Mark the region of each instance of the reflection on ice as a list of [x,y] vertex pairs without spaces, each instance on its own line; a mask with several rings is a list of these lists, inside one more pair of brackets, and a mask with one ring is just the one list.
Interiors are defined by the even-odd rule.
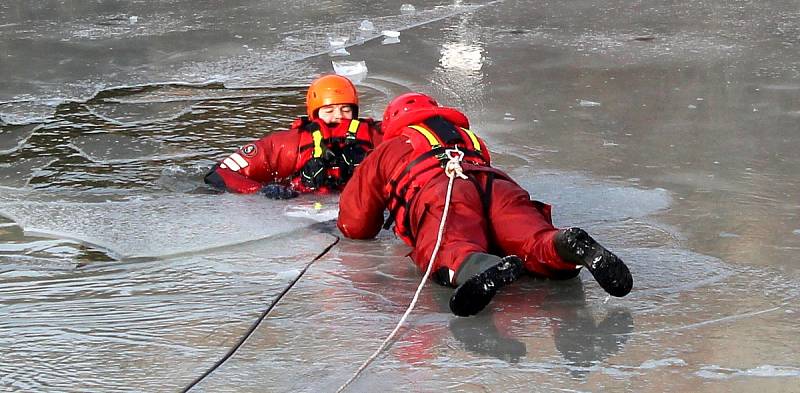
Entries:
[[473,45],[453,42],[444,44],[441,50],[441,56],[439,61],[442,67],[449,69],[455,68],[462,71],[474,72],[479,71],[483,66],[484,59],[482,46],[477,45]]

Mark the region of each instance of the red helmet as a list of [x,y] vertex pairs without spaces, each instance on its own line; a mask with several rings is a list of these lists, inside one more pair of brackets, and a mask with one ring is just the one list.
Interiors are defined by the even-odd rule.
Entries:
[[317,112],[322,106],[337,104],[349,104],[353,106],[354,116],[357,116],[358,104],[358,98],[356,89],[354,85],[348,78],[338,75],[325,75],[313,81],[309,87],[307,94],[307,114],[311,120],[317,118]]
[[401,128],[415,121],[433,114],[440,105],[432,98],[422,93],[410,92],[412,93],[405,93],[393,99],[387,106],[384,112],[382,128],[387,136],[392,135]]

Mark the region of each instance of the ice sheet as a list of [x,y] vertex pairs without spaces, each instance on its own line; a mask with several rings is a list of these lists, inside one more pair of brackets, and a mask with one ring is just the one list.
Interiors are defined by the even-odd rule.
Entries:
[[[183,1],[174,0],[162,4],[124,7],[116,6],[84,12],[69,13],[69,17],[46,13],[25,22],[25,28],[18,28],[16,22],[5,25],[10,42],[30,41],[33,45],[21,46],[8,55],[8,68],[21,74],[20,81],[0,91],[0,118],[9,123],[24,124],[49,118],[59,104],[70,101],[84,102],[104,90],[128,86],[177,83],[203,84],[218,81],[229,87],[246,87],[306,83],[317,71],[301,61],[322,54],[345,50],[349,47],[380,37],[380,30],[401,31],[473,10],[493,2],[470,4],[434,2],[411,13],[401,13],[399,9],[388,15],[378,3],[364,9],[362,14],[345,13],[333,23],[329,11],[322,7],[314,12],[302,6],[305,24],[285,23],[298,17],[299,8],[260,3],[258,7],[237,7],[227,10],[236,24],[203,9],[186,5]],[[346,45],[332,48],[327,40],[330,34],[348,39]],[[373,24],[373,30],[360,30],[359,25],[367,16]],[[65,54],[76,52],[76,47],[84,55],[82,62]],[[45,64],[53,72],[39,73],[40,64]],[[158,46],[147,45],[154,37],[161,39]],[[39,61],[21,63],[32,57]],[[262,21],[273,21],[268,28]],[[250,26],[243,31],[238,30],[242,26]]]
[[0,155],[12,153],[24,146],[27,141],[35,131],[37,127],[36,125],[26,125],[20,126],[4,125],[0,122]]
[[103,164],[122,163],[144,160],[161,160],[195,156],[201,153],[184,149],[174,145],[170,145],[144,137],[136,137],[120,134],[97,134],[93,135],[85,135],[74,138],[70,146],[82,156],[94,162]]
[[93,203],[70,202],[61,200],[45,201],[5,201],[0,204],[0,214],[12,218],[28,234],[80,241],[108,251],[109,255],[117,259],[152,257],[201,252],[205,250],[224,247],[273,236],[303,227],[319,220],[283,213],[290,206],[289,202],[268,200],[260,196],[226,195],[194,195],[180,194],[175,195],[132,197],[125,200]]
[[26,187],[35,174],[54,162],[57,159],[53,157],[41,156],[43,157],[37,157],[25,159],[20,159],[6,165],[0,164],[0,186],[9,187]]
[[8,389],[37,390],[44,383],[52,389],[68,391],[125,390],[176,391],[185,386],[180,375],[194,377],[193,364],[209,364],[219,359],[296,276],[303,267],[336,239],[330,235],[304,228],[288,233],[222,250],[211,250],[190,256],[146,262],[105,264],[72,271],[52,272],[43,276],[1,276],[3,283],[2,308],[8,312],[0,323],[2,331],[28,331],[25,335],[1,335],[0,340],[0,384]]
[[658,188],[652,189],[638,188],[627,185],[617,185],[596,180],[577,173],[554,173],[538,172],[532,169],[523,167],[510,172],[512,178],[529,191],[533,199],[553,205],[553,219],[556,226],[579,226],[594,225],[604,222],[614,222],[626,219],[645,217],[667,208],[672,204],[671,194],[666,190]]
[[[788,303],[776,307],[763,297],[738,306],[740,313],[731,315],[726,308],[760,285],[734,284],[743,281],[756,282],[762,273],[736,270],[717,259],[681,249],[655,248],[617,250],[626,257],[636,279],[634,291],[627,298],[610,300],[585,273],[577,280],[554,282],[524,278],[499,294],[484,312],[473,318],[459,318],[450,314],[446,304],[452,290],[428,282],[417,307],[396,339],[349,388],[353,391],[391,389],[397,386],[424,390],[469,389],[475,385],[491,386],[498,391],[526,391],[532,384],[578,390],[590,379],[601,379],[606,386],[618,386],[633,377],[646,377],[677,370],[685,375],[696,370],[700,378],[728,378],[745,375],[783,377],[796,375],[795,367],[760,366],[750,370],[719,371],[692,357],[692,347],[673,343],[674,337],[690,336],[692,341],[702,340],[700,331],[723,329],[730,325],[747,326],[750,320],[766,315],[781,319]],[[311,392],[335,389],[347,380],[388,335],[409,303],[421,275],[405,256],[407,248],[399,242],[384,238],[375,242],[342,241],[312,268],[236,354],[197,387],[215,392],[235,383],[237,391],[256,392],[268,384],[277,391]],[[797,291],[777,280],[763,285],[797,295]],[[707,308],[704,296],[717,296],[719,308]],[[195,365],[197,373],[205,368],[200,364]],[[631,366],[629,359],[643,359]],[[681,321],[696,320],[688,325]]]

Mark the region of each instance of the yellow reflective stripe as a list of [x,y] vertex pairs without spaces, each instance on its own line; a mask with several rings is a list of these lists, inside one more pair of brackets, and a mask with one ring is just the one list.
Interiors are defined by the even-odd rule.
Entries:
[[356,134],[359,126],[360,122],[359,120],[353,119],[350,124],[349,127],[348,132],[351,134]]
[[428,130],[420,126],[416,125],[411,125],[409,127],[421,133],[428,141],[430,145],[434,148],[435,148],[440,146],[439,142],[433,134]]
[[470,130],[465,128],[461,128],[462,130],[466,132],[472,142],[474,150],[478,151],[479,152],[481,151],[481,147],[479,142],[475,134]]
[[312,136],[314,144],[314,146],[313,157],[316,158],[321,157],[323,152],[322,149],[321,142],[322,144],[322,135],[321,131],[317,130],[312,132]]

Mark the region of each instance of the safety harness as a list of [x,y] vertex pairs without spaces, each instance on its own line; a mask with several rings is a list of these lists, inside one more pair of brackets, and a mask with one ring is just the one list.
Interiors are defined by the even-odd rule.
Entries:
[[390,214],[384,225],[384,229],[388,229],[395,223],[395,231],[400,237],[409,242],[413,240],[411,232],[408,212],[419,190],[435,176],[442,173],[441,170],[451,158],[449,151],[455,150],[464,155],[462,161],[473,165],[488,166],[490,162],[488,151],[484,147],[478,137],[469,129],[456,126],[442,117],[434,116],[421,123],[406,127],[402,134],[408,137],[413,148],[412,158],[407,166],[391,176],[387,186],[387,192],[389,196],[388,206]]
[[304,167],[313,161],[315,167],[312,173],[303,175],[315,177],[322,176],[326,184],[337,187],[345,183],[352,174],[354,167],[360,163],[366,153],[373,148],[370,120],[362,119],[352,119],[346,127],[344,123],[332,129],[320,121],[308,121],[306,117],[298,129],[302,130],[297,165],[294,178],[299,178]]

